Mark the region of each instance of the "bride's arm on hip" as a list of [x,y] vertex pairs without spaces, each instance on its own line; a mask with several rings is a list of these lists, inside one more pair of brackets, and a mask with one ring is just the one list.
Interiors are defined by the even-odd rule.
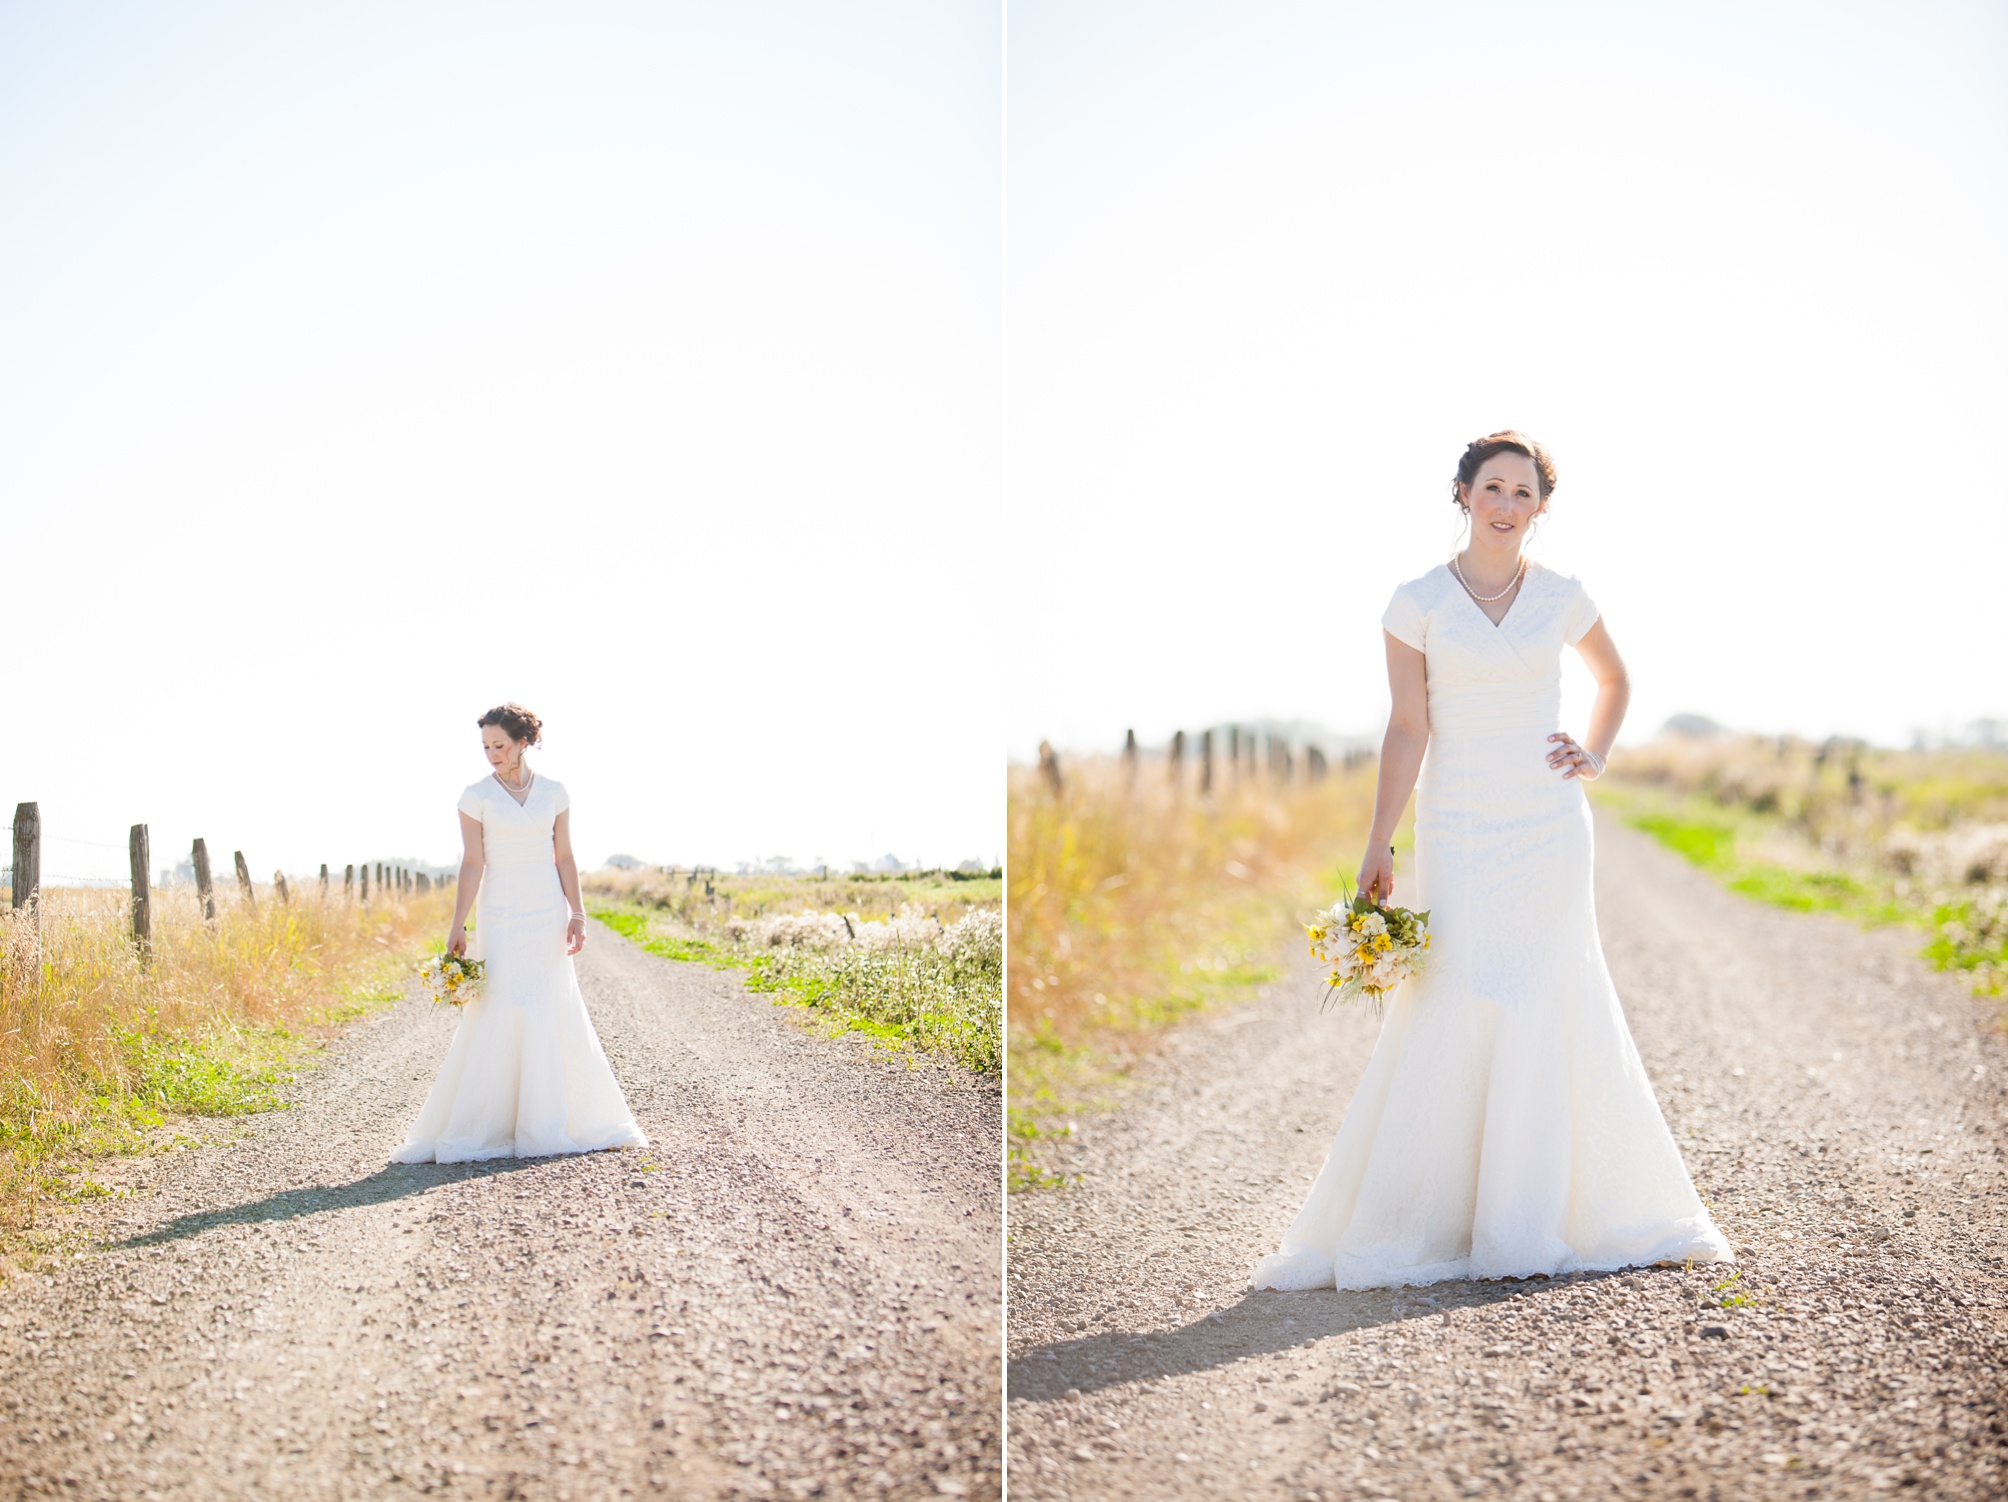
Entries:
[[1549,736],[1554,745],[1547,756],[1549,765],[1560,770],[1564,779],[1578,777],[1590,781],[1601,774],[1627,711],[1630,695],[1629,674],[1604,623],[1600,618],[1579,640],[1576,647],[1598,683],[1587,734],[1580,743],[1563,731]]
[[1429,739],[1425,654],[1383,631],[1392,704],[1379,764],[1375,815],[1359,877],[1360,890],[1372,892],[1385,904],[1394,893],[1394,869],[1390,845],[1395,829],[1415,787]]
[[566,933],[566,953],[573,956],[583,949],[585,941],[584,910],[578,873],[569,833],[569,808],[556,816],[554,828],[554,843],[556,862],[562,889],[568,901],[570,913]]
[[481,823],[463,812],[459,814],[464,850],[456,890],[455,911],[447,949],[455,955],[464,955],[467,945],[464,924],[476,897],[485,866],[485,858]]

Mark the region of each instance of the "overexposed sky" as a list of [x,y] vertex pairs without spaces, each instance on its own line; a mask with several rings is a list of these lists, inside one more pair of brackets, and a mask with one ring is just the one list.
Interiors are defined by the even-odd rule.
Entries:
[[[1378,618],[1394,585],[1444,561],[1457,529],[1446,485],[1467,439],[1513,425],[1550,445],[1562,479],[1535,556],[1583,578],[1631,666],[1636,690],[1627,737],[1648,737],[1672,712],[1696,711],[1741,728],[1894,740],[2008,711],[2000,537],[2008,370],[2008,10],[1988,3],[1354,4],[1018,0],[1010,29],[1008,744],[1022,758],[1043,738],[1084,750],[1235,718],[1304,717],[1343,731],[1377,727],[1387,707]],[[1580,733],[1589,685],[1574,665],[1569,704]]]
[[[11,5],[0,11],[0,589],[9,626],[0,803],[37,799],[50,835],[115,843],[145,819],[160,867],[200,835],[266,873],[399,853],[445,861],[457,855],[456,796],[486,770],[473,721],[491,703],[519,698],[548,721],[540,766],[569,785],[582,858],[623,851],[663,861],[996,859],[1001,852],[999,638],[1001,37],[997,9],[980,3],[252,4]],[[122,855],[51,845],[44,868],[64,875]]]

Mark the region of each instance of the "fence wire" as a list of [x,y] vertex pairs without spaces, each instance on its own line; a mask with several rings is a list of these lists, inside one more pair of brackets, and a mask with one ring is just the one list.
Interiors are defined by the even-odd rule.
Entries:
[[[41,881],[44,886],[121,887],[130,885],[129,845],[90,840],[44,832],[39,836],[44,855]],[[13,881],[12,855],[14,826],[10,822],[6,827],[6,864],[0,866],[0,878],[11,891]],[[117,859],[91,854],[99,851],[115,853]],[[50,854],[56,855],[55,863],[66,869],[52,870]]]

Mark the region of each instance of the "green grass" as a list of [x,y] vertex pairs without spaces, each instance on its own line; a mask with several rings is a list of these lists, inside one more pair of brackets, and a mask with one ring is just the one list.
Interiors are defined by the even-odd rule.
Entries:
[[131,1096],[148,1111],[218,1117],[242,1116],[279,1108],[283,1103],[278,1088],[299,1078],[292,1068],[303,1051],[301,1036],[281,1026],[266,1029],[246,1030],[189,1043],[140,1037],[132,1044],[137,1077]]
[[[1918,895],[1893,875],[1865,866],[1845,870],[1825,863],[1816,847],[1798,836],[1783,817],[1751,808],[1727,808],[1701,797],[1616,784],[1598,787],[1596,798],[1627,822],[1723,882],[1731,891],[1793,911],[1830,913],[1869,926],[1906,926],[1932,935],[1921,954],[1939,969],[1967,972],[1979,993],[1992,994],[2001,990],[2001,967],[2008,964],[2008,946],[1991,939],[1991,927],[1972,900],[1942,901]],[[1763,849],[1801,850],[1806,864],[1786,865],[1755,853]]]
[[1721,873],[1733,868],[1736,839],[1735,829],[1728,824],[1688,817],[1684,818],[1668,813],[1651,811],[1633,814],[1628,821],[1655,837],[1660,843],[1705,869]]
[[863,944],[831,951],[741,948],[723,942],[662,931],[674,918],[661,907],[589,901],[588,914],[643,949],[667,959],[744,972],[746,989],[811,1013],[831,1034],[858,1033],[895,1052],[911,1047],[945,1055],[980,1073],[996,1073],[1000,1067],[1001,997],[1001,954],[991,961],[958,961],[926,946],[869,951]]
[[1796,868],[1747,859],[1739,853],[1739,826],[1711,812],[1676,813],[1660,808],[1644,808],[1628,814],[1626,820],[1697,866],[1721,877],[1732,890],[1770,904],[1800,911],[1827,911],[1878,923],[1904,921],[1901,910],[1860,876],[1834,870]]
[[89,1097],[89,1107],[69,1129],[36,1128],[27,1109],[0,1112],[0,1148],[23,1170],[76,1154],[121,1154],[147,1150],[155,1131],[175,1116],[231,1118],[283,1108],[282,1086],[295,1082],[325,1044],[321,1033],[396,1004],[404,963],[387,965],[385,974],[308,1016],[306,1029],[275,1023],[243,1025],[202,1033],[176,1035],[130,1029],[119,1036],[119,1047],[129,1069],[119,1088],[100,1088]]
[[[193,1145],[191,1139],[168,1126],[176,1118],[232,1119],[286,1107],[283,1087],[296,1083],[325,1046],[324,1033],[398,1002],[406,959],[385,964],[383,973],[308,1015],[302,1028],[276,1023],[243,1025],[202,1033],[180,1035],[127,1029],[117,1040],[127,1068],[119,1083],[101,1082],[64,1121],[41,1120],[25,1101],[0,1103],[0,1155],[12,1194],[38,1197],[60,1206],[118,1194],[87,1175],[91,1161]],[[0,1225],[0,1266],[31,1265],[76,1239],[62,1228],[30,1213]]]
[[705,941],[681,938],[653,932],[649,914],[641,909],[616,907],[604,904],[593,904],[588,907],[589,914],[624,938],[651,953],[676,961],[705,964],[720,969],[740,968],[739,963],[717,945]]

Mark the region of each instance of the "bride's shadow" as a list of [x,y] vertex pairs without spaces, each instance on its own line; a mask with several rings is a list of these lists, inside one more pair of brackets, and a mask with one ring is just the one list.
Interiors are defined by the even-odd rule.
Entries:
[[252,1202],[178,1217],[151,1231],[106,1245],[109,1251],[155,1246],[188,1239],[220,1227],[249,1224],[286,1222],[390,1202],[419,1194],[441,1185],[533,1170],[555,1160],[539,1158],[508,1159],[452,1164],[392,1164],[346,1184],[309,1186],[281,1191]]
[[1329,1289],[1304,1293],[1249,1292],[1231,1306],[1176,1327],[1142,1332],[1109,1332],[1050,1342],[1024,1351],[1011,1360],[1008,1380],[1011,1397],[1040,1403],[1127,1383],[1143,1382],[1224,1368],[1252,1356],[1269,1355],[1347,1332],[1435,1318],[1457,1308],[1490,1307],[1619,1274],[1586,1273],[1560,1279],[1523,1282],[1479,1281],[1431,1285],[1427,1290],[1336,1292]]

